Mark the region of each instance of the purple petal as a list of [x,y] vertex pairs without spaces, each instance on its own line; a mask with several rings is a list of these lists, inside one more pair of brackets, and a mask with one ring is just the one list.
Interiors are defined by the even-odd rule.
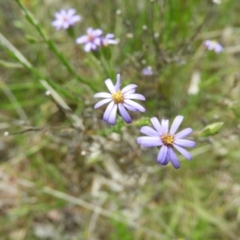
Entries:
[[93,43],[98,46],[102,45],[101,44],[101,38],[97,37],[96,36],[94,40],[93,38]]
[[118,104],[118,107],[120,114],[126,123],[131,123],[132,121],[131,117],[130,116],[122,104],[120,104],[122,103]]
[[143,95],[139,94],[128,94],[126,95],[125,93],[124,98],[127,99],[134,99],[141,100],[145,100],[145,97]]
[[176,149],[186,158],[189,160],[192,160],[192,156],[191,155],[188,151],[181,147],[175,144],[173,144]]
[[112,45],[117,44],[120,42],[118,40],[112,39],[105,39],[107,38],[103,39],[105,47],[106,46],[110,44],[114,44]]
[[120,80],[121,80],[120,74],[117,74],[117,78],[115,88],[116,92],[120,90],[120,86],[121,84]]
[[71,20],[70,18],[69,21],[71,24],[72,25],[81,20],[81,17],[77,15],[72,17],[71,16]]
[[188,136],[192,133],[192,129],[191,128],[187,128],[185,129],[184,129],[176,134],[174,137],[176,138],[174,139],[184,138]]
[[163,133],[163,129],[159,121],[156,117],[154,117],[150,119],[152,124],[156,130],[157,130],[160,135],[164,134]]
[[106,35],[105,38],[110,39],[114,38],[114,34],[112,34],[110,33]]
[[112,98],[112,95],[109,93],[103,92],[99,92],[101,93],[97,93],[93,96],[96,98]]
[[96,44],[92,43],[91,44],[91,50],[92,50],[96,51],[98,48]]
[[172,163],[173,167],[177,169],[178,168],[180,168],[180,164],[177,156],[172,148],[169,148],[168,155],[169,153],[169,161]]
[[195,147],[196,143],[194,141],[183,139],[175,139],[174,142],[174,144],[177,144],[178,146],[191,148],[194,147]]
[[92,44],[90,43],[86,43],[84,46],[84,51],[86,52],[90,52],[92,47]]
[[105,79],[105,83],[107,87],[111,94],[115,93],[115,91],[116,93],[115,88],[113,84],[111,79],[107,79],[106,81]]
[[60,12],[60,14],[65,16],[67,13],[65,9],[62,9]]
[[92,28],[88,28],[87,30],[87,34],[90,35],[92,34],[93,30]]
[[72,16],[76,13],[76,10],[72,8],[71,8],[67,10],[67,15],[71,17]]
[[123,90],[121,91],[124,95],[128,93],[127,92],[132,90],[136,88],[138,86],[134,84],[130,84],[126,86],[122,89]]
[[100,29],[95,29],[97,30],[93,30],[92,34],[94,37],[98,37],[102,35],[103,33],[104,32]]
[[160,140],[160,138],[159,133],[157,131],[150,127],[146,126],[145,126],[141,128],[140,131],[140,132],[149,136],[158,136]]
[[117,106],[117,104],[115,104],[112,109],[108,120],[107,122],[111,125],[114,125],[116,121]]
[[204,45],[208,47],[208,46],[212,44],[212,41],[208,40],[207,39],[204,43]]
[[94,109],[96,109],[107,103],[111,101],[113,99],[104,99],[100,101],[94,105]]
[[164,145],[163,145],[160,150],[158,154],[157,159],[158,163],[163,164],[161,163],[165,163],[167,159],[166,160],[168,152],[168,147]]
[[163,133],[166,133],[164,134],[168,133],[169,124],[169,120],[167,119],[162,119],[161,123],[163,131]]
[[145,108],[139,104],[129,99],[125,99],[124,102],[131,106],[135,108],[139,111],[141,112],[145,112]]
[[184,117],[179,115],[180,116],[177,116],[174,120],[170,129],[170,132],[168,132],[172,135],[174,135],[177,130],[182,122]]
[[103,116],[103,120],[107,122],[108,122],[109,117],[113,108],[115,104],[113,100],[112,102],[110,102],[105,111]]
[[168,154],[164,162],[161,163],[161,165],[167,165],[169,162],[169,154]]
[[63,28],[66,29],[69,27],[69,22],[65,21],[67,22],[63,22],[62,25]]
[[135,111],[139,111],[138,110],[130,105],[129,105],[125,103],[123,103],[123,106],[129,110],[132,111],[137,112]]
[[219,44],[218,43],[215,47],[215,52],[218,53],[222,52],[223,51],[223,47]]
[[161,146],[162,144],[162,143],[159,137],[152,137],[142,136],[137,138],[137,143],[143,146],[144,147],[150,147]]
[[85,34],[84,36],[82,36],[76,39],[76,43],[79,44],[83,44],[87,42],[88,42],[88,38]]

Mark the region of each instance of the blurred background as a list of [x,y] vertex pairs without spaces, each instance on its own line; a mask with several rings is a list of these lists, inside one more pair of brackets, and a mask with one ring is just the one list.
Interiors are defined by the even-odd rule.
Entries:
[[[187,0],[183,1],[163,0],[141,0],[137,1],[117,0],[18,0],[10,1],[0,0],[0,162],[0,239],[19,240],[51,239],[58,240],[148,240],[157,239],[200,240],[204,239],[215,240],[240,239],[240,141],[239,137],[240,125],[240,70],[240,3],[236,0]],[[181,168],[177,170],[170,164],[164,168],[156,162],[158,148],[141,148],[135,141],[141,134],[139,130],[143,125],[150,125],[149,118],[153,117],[174,119],[178,114],[185,117],[180,129],[191,127],[194,131],[192,138],[198,145],[190,150],[194,160],[188,161],[180,156]],[[137,92],[143,94],[147,100],[142,103],[147,110],[144,114],[131,112],[134,121],[129,126],[119,118],[116,125],[110,126],[101,120],[105,107],[96,110],[92,107],[98,100],[93,98],[94,93],[108,91],[103,81],[109,77],[115,82],[117,73],[121,74],[122,86],[133,83],[138,85]],[[75,43],[76,38],[85,34],[88,27],[103,29],[104,33],[113,33],[120,42],[116,45],[107,45],[103,52],[84,52],[83,47]],[[57,30],[51,25],[57,11],[73,8],[83,19],[75,24],[74,31]],[[216,41],[224,47],[219,54],[203,45],[206,40]]]

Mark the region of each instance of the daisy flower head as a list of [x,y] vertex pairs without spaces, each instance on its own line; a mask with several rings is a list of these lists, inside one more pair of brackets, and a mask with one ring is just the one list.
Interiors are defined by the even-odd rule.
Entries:
[[104,92],[97,93],[93,96],[96,98],[105,98],[94,105],[95,110],[105,104],[109,103],[105,111],[103,116],[103,120],[111,125],[113,125],[116,123],[116,119],[117,111],[118,110],[121,116],[126,123],[131,123],[132,121],[131,117],[126,109],[136,112],[140,111],[141,112],[145,112],[145,108],[138,103],[132,100],[132,99],[141,100],[145,100],[145,97],[143,95],[135,93],[135,91],[137,87],[138,86],[134,84],[130,84],[126,86],[121,90],[120,87],[120,74],[118,74],[117,77],[116,85],[113,84],[111,79],[109,79],[105,80],[105,83],[110,93]]
[[209,50],[213,50],[217,53],[219,53],[223,51],[223,46],[217,42],[213,40],[207,40],[204,42],[204,46]]
[[77,15],[75,15],[76,11],[75,9],[71,8],[66,10],[64,9],[60,10],[59,12],[55,13],[55,19],[52,23],[52,27],[53,26],[57,29],[55,30],[60,30],[61,28],[66,29],[67,29],[72,26],[74,26],[75,23],[81,20],[81,16]]
[[150,76],[154,74],[153,73],[152,67],[149,66],[142,69],[142,75],[146,76]]
[[142,127],[140,131],[148,136],[141,136],[137,138],[137,143],[144,147],[152,147],[159,146],[161,147],[157,157],[157,161],[159,164],[166,165],[170,162],[176,169],[180,167],[179,159],[178,158],[174,151],[175,148],[179,152],[186,158],[191,161],[192,157],[191,154],[184,148],[191,148],[196,146],[195,142],[190,140],[184,139],[192,133],[192,129],[188,128],[184,129],[176,134],[176,132],[182,122],[184,117],[179,115],[174,120],[169,131],[169,120],[165,119],[162,120],[160,124],[159,120],[155,117],[151,118],[151,122],[154,128],[147,126]]
[[84,44],[84,51],[86,52],[90,52],[91,50],[96,51],[101,44],[102,34],[103,36],[103,31],[100,29],[96,29],[88,28],[87,31],[87,35],[80,36],[80,37],[76,39],[76,43],[79,44]]
[[111,44],[114,44],[115,45],[119,43],[119,41],[115,39],[114,38],[114,34],[110,33],[106,35],[107,36],[102,37],[101,41],[101,45],[103,46],[107,46]]

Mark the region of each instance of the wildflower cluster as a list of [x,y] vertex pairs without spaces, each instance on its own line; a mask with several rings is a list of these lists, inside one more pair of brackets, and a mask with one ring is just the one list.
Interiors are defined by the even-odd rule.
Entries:
[[88,28],[87,30],[87,34],[80,37],[76,39],[76,43],[79,44],[83,44],[84,46],[84,50],[85,52],[96,51],[101,46],[106,46],[110,44],[118,44],[118,41],[114,39],[114,34],[108,34],[105,36],[103,35],[103,31],[100,29],[96,29]]
[[[169,131],[169,120],[165,119],[160,122],[156,117],[151,118],[151,121],[155,129],[147,126],[142,127],[140,131],[148,136],[142,136],[137,138],[137,143],[144,147],[148,147],[161,146],[157,159],[158,163],[165,165],[171,162],[174,168],[179,168],[180,164],[178,158],[173,150],[175,148],[185,157],[189,160],[193,159],[192,158],[189,152],[182,147],[188,147],[190,148],[196,146],[194,141],[183,139],[189,136],[192,132],[192,128],[187,128],[175,134],[183,120],[183,116],[178,116],[177,115]],[[110,93],[102,92],[94,94],[94,97],[99,98],[105,98],[94,105],[94,109],[99,108],[105,104],[109,103],[105,111],[102,119],[111,125],[114,125],[116,122],[117,110],[123,119],[126,123],[131,123],[132,119],[126,109],[136,112],[145,112],[145,108],[131,99],[140,100],[145,100],[145,97],[143,95],[135,93],[137,85],[133,84],[127,85],[120,91],[120,74],[117,74],[117,81],[115,86],[110,79],[105,80],[105,83]]]
[[[170,161],[174,168],[179,168],[180,164],[178,158],[173,149],[174,148],[190,161],[192,158],[189,152],[183,148],[188,147],[190,148],[195,146],[195,141],[183,139],[192,133],[192,128],[187,128],[175,134],[183,120],[183,116],[178,116],[177,115],[169,131],[169,120],[165,119],[160,122],[156,117],[151,118],[151,121],[154,128],[147,126],[142,127],[140,131],[148,136],[141,136],[137,138],[137,143],[144,147],[153,147],[157,146],[161,147],[157,157],[157,162],[163,165],[167,165]],[[103,115],[103,120],[113,126],[116,122],[118,112],[124,121],[129,124],[132,123],[132,119],[128,111],[137,112],[145,112],[145,108],[141,105],[133,100],[145,101],[145,97],[141,94],[136,93],[137,84],[129,84],[121,89],[121,78],[119,73],[117,76],[116,84],[114,85],[111,79],[104,80],[109,92],[101,92],[94,95],[95,98],[104,98],[96,103],[94,107],[96,109],[106,104],[108,104]],[[88,28],[85,35],[80,36],[76,40],[76,44],[82,44],[85,52],[96,51],[101,47],[105,47],[111,44],[118,44],[118,41],[114,38],[114,34],[110,33],[105,35],[101,29]],[[75,23],[81,20],[80,15],[75,15],[76,11],[75,9],[70,9],[66,10],[62,10],[55,14],[56,20],[51,23],[58,30],[62,29],[67,29],[74,26]],[[205,45],[209,50],[214,49],[217,53],[222,50],[218,45],[206,40]],[[142,75],[146,76],[150,76],[154,73],[151,67],[142,68]]]
[[[114,34],[110,33],[104,35],[102,30],[98,29],[88,28],[86,34],[81,36],[76,39],[76,43],[79,44],[83,44],[84,46],[84,51],[87,52],[93,51],[97,51],[99,47],[103,47],[107,46],[111,44],[118,44],[118,40],[114,39]],[[52,24],[56,29],[57,30],[63,29],[67,29],[74,26],[76,22],[80,21],[81,20],[81,16],[79,15],[75,15],[76,11],[76,10],[71,8],[67,10],[63,9],[56,13],[55,14],[55,18],[56,18],[52,23]]]

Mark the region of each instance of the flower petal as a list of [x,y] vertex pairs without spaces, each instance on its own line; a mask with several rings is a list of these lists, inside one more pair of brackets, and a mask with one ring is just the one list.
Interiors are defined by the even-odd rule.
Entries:
[[130,105],[129,105],[125,103],[123,103],[123,106],[129,110],[132,111],[136,111],[134,112],[138,111],[138,110]]
[[76,43],[79,44],[83,44],[87,42],[88,42],[88,38],[85,34],[84,36],[82,36],[76,39]]
[[86,52],[90,52],[92,47],[92,44],[90,43],[86,43],[84,46],[84,51]]
[[108,122],[109,117],[113,108],[115,104],[114,101],[111,101],[107,107],[104,113],[103,118],[104,121]]
[[158,154],[157,159],[158,163],[163,164],[161,163],[165,163],[167,159],[166,160],[168,152],[168,147],[164,145],[163,145],[160,150]]
[[132,121],[132,120],[129,114],[126,110],[122,104],[118,104],[118,107],[120,114],[126,123],[131,123]]
[[137,143],[143,146],[144,147],[150,147],[161,146],[162,144],[162,143],[159,137],[154,137],[142,136],[137,138]]
[[101,29],[96,29],[92,31],[92,35],[95,37],[99,37],[100,36],[104,33],[103,32]]
[[93,96],[96,98],[112,98],[112,95],[109,93],[103,92],[99,92],[101,93],[97,93]]
[[177,117],[175,118],[170,129],[170,132],[168,132],[172,135],[174,135],[177,130],[182,122],[184,117],[180,115],[179,116],[175,116]]
[[117,104],[115,104],[112,109],[108,120],[107,122],[111,125],[114,125],[116,122],[116,118],[117,108]]
[[107,103],[111,101],[113,99],[104,99],[100,101],[94,105],[94,109],[96,109]]
[[152,124],[156,130],[157,130],[159,134],[163,134],[163,129],[159,121],[156,117],[154,117],[150,119]]
[[196,143],[194,141],[183,139],[175,139],[174,142],[174,144],[177,144],[178,146],[191,148],[194,147],[195,147]]
[[161,123],[164,135],[165,134],[169,133],[168,132],[169,124],[169,120],[167,119],[162,119]]
[[120,74],[117,74],[117,78],[115,88],[116,92],[120,90],[121,80]]
[[129,99],[125,99],[124,102],[131,106],[135,108],[139,111],[141,112],[145,112],[145,108],[139,104]]
[[111,94],[115,93],[115,91],[116,93],[115,88],[113,84],[111,79],[107,79],[106,81],[105,79],[105,83],[107,87]]
[[189,160],[192,160],[192,156],[191,155],[188,151],[181,147],[175,144],[173,144],[176,149],[186,158]]
[[169,161],[172,163],[173,167],[177,169],[178,168],[180,168],[180,165],[179,160],[177,156],[172,148],[169,148],[168,155],[169,153]]
[[145,97],[143,95],[139,94],[128,94],[126,95],[125,93],[124,98],[127,99],[134,99],[141,100],[145,100]]
[[138,86],[134,84],[130,84],[126,86],[120,91],[124,94],[125,94],[129,91],[136,88]]
[[193,130],[191,128],[187,128],[185,129],[184,129],[176,134],[174,137],[176,138],[174,139],[184,138],[188,136],[192,133]]
[[67,10],[67,14],[69,17],[73,16],[76,12],[76,10],[72,8],[71,8]]
[[160,140],[160,138],[159,133],[157,131],[150,127],[146,126],[145,126],[141,128],[140,131],[140,132],[145,134],[149,136],[155,136],[159,137]]

